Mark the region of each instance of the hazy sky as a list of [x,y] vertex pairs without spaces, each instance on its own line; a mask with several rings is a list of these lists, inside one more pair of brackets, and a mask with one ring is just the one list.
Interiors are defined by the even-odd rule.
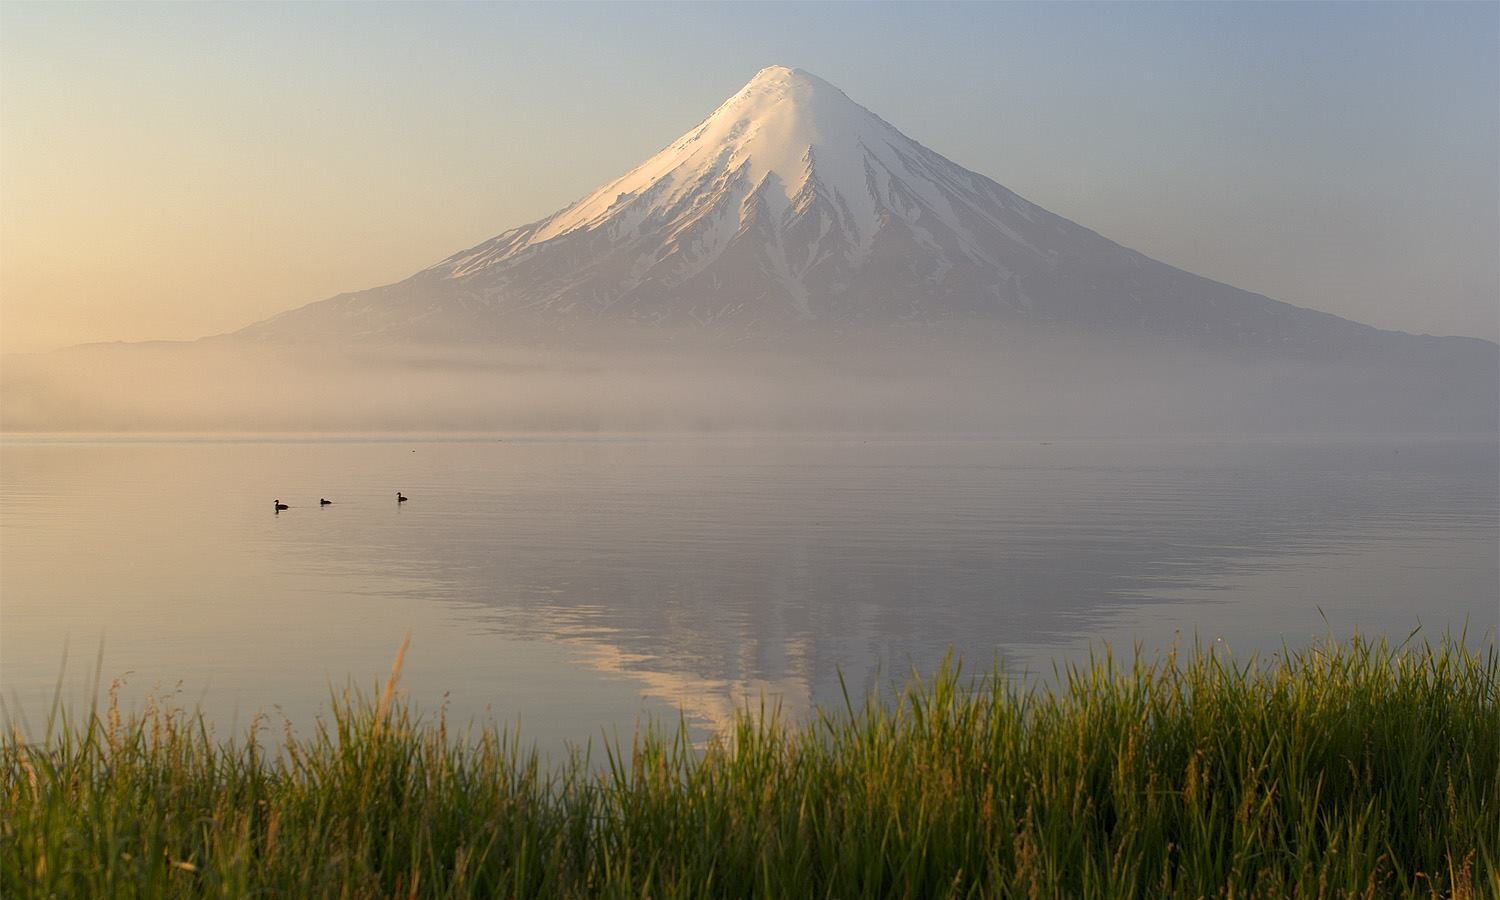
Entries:
[[798,65],[827,79],[915,139],[1056,212],[1165,262],[1281,299],[1389,328],[1500,338],[1500,5],[1494,4],[698,4],[85,4],[0,2],[0,349],[33,351],[86,340],[188,338],[224,331],[331,294],[391,282],[497,233],[547,215],[655,153],[769,64]]

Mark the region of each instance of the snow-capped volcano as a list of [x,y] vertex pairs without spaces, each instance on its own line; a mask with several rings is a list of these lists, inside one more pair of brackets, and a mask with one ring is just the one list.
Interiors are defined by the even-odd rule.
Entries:
[[542,221],[512,229],[393,285],[337,296],[249,326],[239,336],[288,340],[311,338],[439,339],[500,337],[526,327],[626,321],[726,329],[975,319],[1059,324],[1096,331],[1169,335],[1220,344],[1321,349],[1378,343],[1387,333],[1239,290],[1157,262],[1030,203],[983,175],[968,171],[913,140],[824,80],[798,69],[775,66],[763,70],[707,118],[635,169]]
[[[429,272],[454,280],[485,279],[478,296],[501,305],[522,293],[530,299],[523,306],[612,310],[634,318],[749,319],[905,318],[921,315],[935,295],[975,303],[1020,301],[1007,260],[1028,257],[1044,262],[1052,251],[1042,249],[1066,223],[921,146],[823,80],[798,69],[767,67],[704,121],[634,170],[543,221],[515,230],[440,263]],[[537,278],[532,270],[555,248],[583,264],[561,265]]]
[[176,427],[289,430],[389,428],[595,430],[816,428],[1084,433],[1187,431],[1493,431],[1500,406],[1500,347],[1488,341],[1386,332],[1217,283],[1145,257],[1040,207],[916,142],[821,79],[794,68],[764,69],[706,119],[631,171],[545,219],[506,232],[393,284],[312,303],[219,337],[177,346],[83,348],[16,365],[7,375],[0,421],[34,430]]

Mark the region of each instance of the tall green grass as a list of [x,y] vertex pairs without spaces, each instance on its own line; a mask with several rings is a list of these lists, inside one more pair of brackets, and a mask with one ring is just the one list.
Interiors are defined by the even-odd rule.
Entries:
[[1357,639],[1244,664],[1204,651],[1119,667],[1108,655],[1059,674],[1055,689],[1020,689],[998,676],[969,681],[952,665],[886,703],[829,712],[794,728],[771,712],[742,716],[732,734],[694,748],[685,729],[645,731],[628,746],[547,762],[495,729],[455,732],[441,719],[423,722],[394,697],[394,677],[380,698],[345,697],[316,735],[286,739],[270,756],[251,738],[216,742],[201,718],[162,707],[123,717],[114,705],[75,724],[59,714],[45,740],[31,744],[14,734],[4,739],[0,885],[6,898],[37,897],[1348,897],[1500,897],[1500,667],[1494,647],[1476,654],[1458,641],[1404,648]]

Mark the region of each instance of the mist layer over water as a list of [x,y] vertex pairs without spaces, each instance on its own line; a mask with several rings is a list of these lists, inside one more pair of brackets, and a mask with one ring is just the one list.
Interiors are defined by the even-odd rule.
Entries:
[[509,343],[383,344],[358,342],[277,344],[225,338],[184,344],[92,346],[49,354],[0,358],[0,420],[7,431],[256,431],[260,432],[423,431],[885,431],[1076,435],[1329,432],[1429,432],[1495,434],[1500,420],[1500,347],[1473,339],[1433,339],[1373,332],[1372,347],[1277,352],[1156,337],[1083,333],[980,321],[845,329],[812,326],[792,332],[715,332],[638,326],[516,334]]
[[336,688],[381,679],[403,634],[413,633],[405,684],[425,710],[445,704],[457,719],[492,716],[549,745],[632,728],[637,716],[683,709],[698,727],[721,726],[736,705],[766,695],[794,712],[839,700],[839,672],[857,692],[935,665],[951,647],[974,666],[1043,672],[1105,639],[1121,650],[1221,639],[1248,654],[1356,628],[1400,638],[1420,624],[1430,635],[1467,626],[1472,641],[1492,640],[1500,620],[1496,542],[1500,535],[1500,452],[1493,438],[1290,438],[1114,439],[789,435],[504,436],[457,439],[10,439],[0,446],[0,614],[6,708],[37,723],[49,702],[67,645],[66,690],[85,698],[101,639],[103,680],[128,673],[127,698],[181,685],[183,703],[201,703],[223,727],[277,709],[304,727]]

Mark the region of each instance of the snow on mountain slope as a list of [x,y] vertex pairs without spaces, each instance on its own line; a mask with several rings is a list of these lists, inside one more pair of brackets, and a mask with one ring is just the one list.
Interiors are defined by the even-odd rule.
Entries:
[[[831,219],[818,221],[820,228],[837,227],[843,240],[867,255],[884,214],[894,212],[910,220],[925,210],[957,234],[966,232],[953,206],[966,203],[977,210],[987,204],[985,197],[961,196],[976,190],[972,177],[921,147],[823,80],[799,70],[773,66],[763,71],[700,125],[636,169],[547,220],[522,246],[530,246],[573,231],[607,225],[638,230],[644,223],[686,226],[730,197],[741,202],[738,217],[726,216],[728,223],[743,222],[749,211],[744,201],[753,196],[766,204],[771,217],[786,220],[790,211],[805,215],[812,199],[826,195],[832,202]],[[717,237],[730,238],[736,229],[724,227]]]
[[702,122],[635,169],[546,219],[501,234],[393,285],[334,297],[250,326],[237,334],[254,338],[479,338],[504,335],[521,326],[622,321],[737,329],[966,320],[1059,323],[1088,330],[1154,333],[1236,345],[1316,348],[1381,341],[1387,333],[1212,282],[1149,259],[1045,210],[915,142],[830,84],[801,70],[775,66],[763,70]]

